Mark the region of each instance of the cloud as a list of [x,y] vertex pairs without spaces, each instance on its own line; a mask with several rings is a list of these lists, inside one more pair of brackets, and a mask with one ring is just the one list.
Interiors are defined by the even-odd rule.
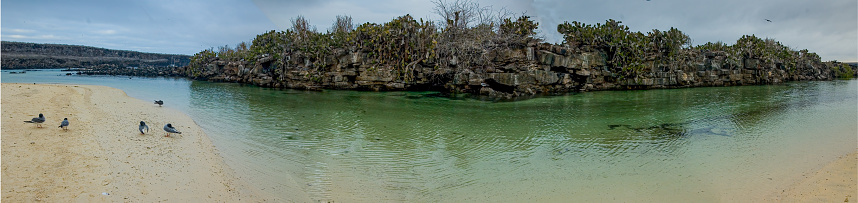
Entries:
[[35,30],[25,29],[8,29],[9,32],[18,33],[31,33],[36,32]]
[[[562,36],[556,32],[556,25],[565,21],[577,21],[589,24],[603,23],[608,19],[620,20],[633,31],[647,32],[653,29],[666,30],[674,26],[691,37],[695,45],[719,41],[732,44],[743,35],[755,35],[762,38],[773,38],[788,46],[798,49],[807,49],[818,54],[825,60],[858,61],[858,36],[856,32],[858,28],[858,6],[855,0],[809,1],[789,1],[767,0],[750,1],[738,0],[704,1],[665,0],[639,1],[581,1],[537,0],[532,4],[536,11],[542,32],[549,42],[562,42]],[[772,22],[764,21],[769,18]]]
[[[270,30],[285,30],[292,26],[290,20],[302,14],[321,32],[331,27],[336,15],[349,15],[357,25],[365,22],[385,23],[396,17],[408,14],[426,20],[440,20],[433,12],[434,5],[431,0],[379,0],[375,1],[341,0],[292,0],[288,1],[262,0],[115,1],[83,0],[79,1],[11,1],[3,3],[0,34],[4,38],[42,43],[77,44],[119,49],[138,49],[148,52],[192,54],[204,49],[251,40],[257,35]],[[689,35],[695,44],[719,41],[731,44],[743,35],[749,34],[776,39],[791,47],[817,52],[825,60],[858,61],[858,15],[858,2],[853,0],[797,1],[761,0],[757,1],[731,0],[712,1],[660,0],[607,1],[585,0],[568,1],[560,0],[475,0],[482,5],[498,9],[505,8],[516,14],[524,13],[540,23],[539,32],[548,42],[561,43],[562,39],[555,26],[566,21],[578,21],[590,24],[603,23],[608,19],[620,20],[634,31],[648,32],[654,29],[664,30],[675,27]],[[771,19],[771,24],[763,19]]]
[[[80,1],[18,1],[4,2],[2,9],[2,37],[6,40],[24,41],[42,43],[76,44],[116,49],[133,49],[137,51],[164,53],[192,54],[207,48],[251,40],[256,35],[275,28],[250,1],[235,0],[189,1],[168,1],[164,0],[144,1],[116,1],[84,0]],[[23,30],[32,30],[29,32],[20,32]]]
[[95,30],[97,31],[92,31],[97,34],[110,35],[116,34],[118,32],[115,30]]
[[2,38],[11,38],[17,40],[45,40],[62,39],[62,38],[51,34],[43,35],[17,35],[19,34],[5,35],[6,34],[2,35]]
[[20,39],[26,39],[30,38],[29,36],[21,35],[3,35],[3,38],[7,38]]

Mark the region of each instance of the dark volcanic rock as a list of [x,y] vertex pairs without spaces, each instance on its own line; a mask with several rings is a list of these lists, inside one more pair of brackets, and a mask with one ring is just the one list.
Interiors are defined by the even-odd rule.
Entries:
[[178,68],[172,73],[192,78],[215,81],[247,83],[265,87],[304,89],[343,89],[380,91],[419,90],[439,90],[447,92],[468,93],[507,98],[539,94],[558,94],[579,91],[699,87],[704,86],[724,86],[774,84],[790,81],[813,80],[831,80],[837,78],[830,68],[841,64],[838,63],[799,59],[795,66],[789,67],[777,62],[763,60],[759,58],[742,58],[739,63],[730,61],[725,52],[689,50],[682,62],[651,59],[644,66],[645,72],[634,75],[618,74],[619,67],[609,67],[606,62],[605,54],[598,51],[578,51],[562,45],[532,44],[523,48],[494,50],[486,57],[491,59],[493,65],[461,67],[462,61],[455,60],[445,65],[433,62],[416,63],[406,67],[409,73],[396,72],[403,67],[375,63],[367,57],[368,53],[361,50],[345,53],[334,53],[317,62],[294,60],[276,68],[270,65],[273,60],[270,56],[262,57],[257,64],[216,59],[207,63],[199,71],[186,66]]

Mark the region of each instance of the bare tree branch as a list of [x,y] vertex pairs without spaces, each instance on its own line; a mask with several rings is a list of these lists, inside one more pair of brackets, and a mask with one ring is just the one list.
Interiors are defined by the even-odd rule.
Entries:
[[343,32],[347,33],[352,31],[353,29],[354,31],[354,25],[352,22],[352,17],[347,15],[337,15],[334,23],[330,31],[334,33],[339,32]]

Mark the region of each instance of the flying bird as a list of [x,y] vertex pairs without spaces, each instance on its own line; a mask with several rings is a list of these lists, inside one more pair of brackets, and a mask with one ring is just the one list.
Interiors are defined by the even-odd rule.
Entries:
[[149,128],[148,129],[148,126],[147,126],[144,121],[140,121],[139,128],[138,128],[141,133],[141,134],[145,134],[144,132],[144,128],[145,129],[147,133]]
[[68,125],[69,127],[69,122],[67,118],[63,118],[65,119],[62,121],[60,126],[58,127],[61,128],[65,131],[66,130],[67,130]]
[[162,100],[155,100],[154,103],[159,105],[159,107],[163,105],[164,104]]
[[772,22],[772,21],[768,19],[764,19],[768,22]]
[[23,122],[30,123],[36,123],[38,128],[42,128],[41,123],[45,122],[46,120],[42,113],[40,113],[38,118],[33,118],[29,121],[25,121]]
[[170,133],[175,133],[180,134],[182,133],[178,131],[169,123],[165,125],[163,129],[167,132],[167,135],[164,137],[169,137],[170,135]]

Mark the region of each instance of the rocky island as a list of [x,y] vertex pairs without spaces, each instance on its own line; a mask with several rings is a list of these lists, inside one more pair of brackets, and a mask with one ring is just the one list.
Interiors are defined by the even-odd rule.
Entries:
[[[856,66],[834,61],[823,62],[818,55],[807,50],[794,50],[772,39],[762,39],[752,35],[743,36],[731,45],[721,42],[691,46],[690,37],[674,27],[667,31],[633,32],[619,21],[611,20],[593,25],[573,21],[558,25],[556,30],[564,36],[563,44],[546,43],[535,34],[539,24],[524,15],[476,25],[453,12],[442,25],[405,15],[383,24],[365,23],[355,27],[349,16],[338,16],[331,31],[318,32],[301,16],[294,19],[292,28],[285,31],[271,31],[256,36],[251,43],[242,42],[234,47],[225,46],[204,50],[192,56],[115,52],[91,48],[71,46],[62,48],[85,49],[84,54],[99,50],[102,55],[75,56],[69,60],[53,57],[41,66],[27,65],[26,68],[52,67],[57,68],[85,67],[78,73],[143,76],[177,76],[200,80],[251,84],[264,87],[314,90],[329,89],[381,91],[439,91],[447,93],[466,93],[501,98],[588,91],[776,84],[791,81],[828,80],[856,77]],[[21,54],[44,46],[36,44],[3,42],[3,67],[17,68],[36,59]]]
[[690,47],[690,38],[675,28],[665,31],[654,30],[648,33],[632,32],[619,21],[609,20],[603,24],[589,25],[578,22],[559,24],[556,29],[566,37],[563,44],[548,44],[535,37],[536,23],[525,16],[504,19],[499,25],[464,26],[460,19],[448,19],[448,23],[439,27],[432,22],[405,15],[383,24],[366,23],[352,29],[350,18],[339,16],[336,25],[344,25],[326,33],[321,33],[307,29],[308,23],[301,16],[294,20],[292,29],[281,32],[272,31],[257,36],[250,45],[242,43],[234,48],[223,47],[201,51],[193,56],[189,66],[177,68],[179,74],[190,78],[213,81],[246,83],[266,87],[302,89],[338,89],[382,91],[391,90],[437,90],[442,92],[479,94],[497,97],[511,97],[540,94],[553,94],[583,91],[775,84],[790,81],[823,80],[855,77],[855,67],[837,62],[822,62],[819,56],[807,50],[796,51],[771,39],[761,39],[752,35],[744,36],[732,45],[719,42]]

